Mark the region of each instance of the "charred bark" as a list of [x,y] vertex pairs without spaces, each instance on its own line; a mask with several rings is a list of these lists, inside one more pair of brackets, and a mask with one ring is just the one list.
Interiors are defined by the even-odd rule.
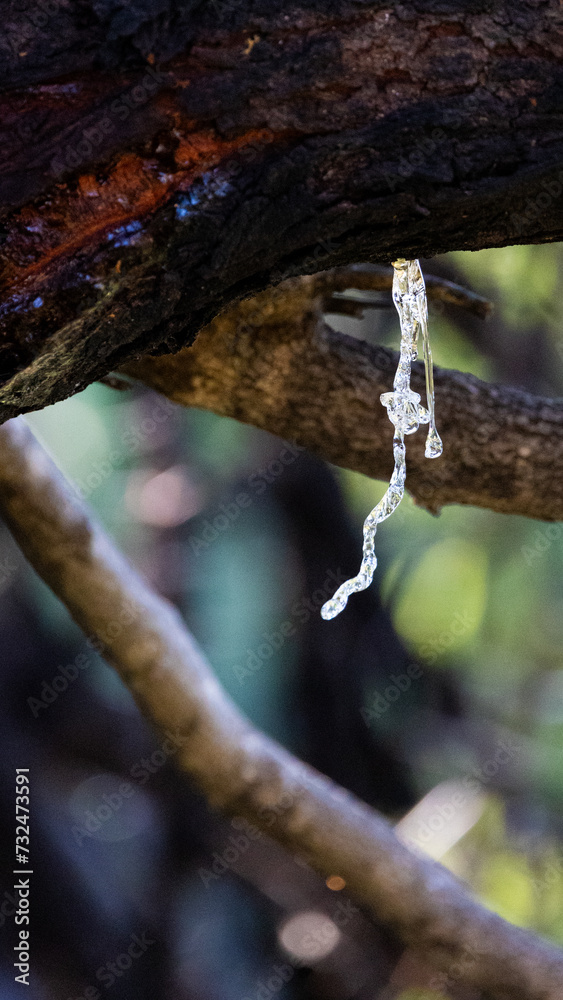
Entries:
[[359,260],[387,262],[393,258],[562,238],[563,230],[563,12],[557,0],[517,0],[513,2],[426,0],[406,5],[322,0],[194,3],[163,0],[157,5],[91,0],[68,5],[60,0],[42,0],[43,6],[24,11],[11,2],[1,3],[4,59],[0,73],[2,267],[0,420],[66,397],[136,355],[180,349],[228,303],[278,282],[281,277]]

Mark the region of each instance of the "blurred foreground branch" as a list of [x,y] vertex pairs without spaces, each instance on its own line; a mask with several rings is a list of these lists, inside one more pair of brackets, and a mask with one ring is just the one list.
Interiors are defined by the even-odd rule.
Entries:
[[[199,333],[194,345],[172,355],[146,356],[123,367],[123,372],[146,383],[173,401],[238,419],[304,445],[311,452],[337,465],[387,481],[392,471],[392,426],[379,400],[380,393],[391,390],[398,358],[396,353],[331,330],[322,317],[327,308],[358,316],[367,301],[333,297],[345,289],[380,290],[391,287],[391,270],[367,264],[340,268],[290,280],[255,297],[232,305]],[[436,369],[436,417],[445,448],[442,457],[431,462],[424,458],[424,434],[413,435],[408,441],[407,488],[418,503],[435,512],[448,503],[466,504],[546,520],[563,520],[563,401],[541,398],[516,389],[484,383],[470,374]],[[484,298],[441,279],[427,277],[428,297],[455,303],[485,316],[491,307]],[[422,363],[413,364],[413,388],[424,396],[424,373]]]
[[[380,922],[388,925],[425,960],[439,969],[481,989],[500,1000],[561,1000],[563,954],[552,946],[511,925],[476,903],[453,875],[439,865],[409,852],[378,813],[297,759],[250,725],[220,687],[203,655],[172,605],[152,592],[98,526],[20,419],[0,427],[0,510],[27,558],[132,691],[141,709],[160,728],[174,731],[181,744],[180,763],[214,807],[244,817],[262,829],[267,809],[269,834],[325,875],[337,873],[344,878],[351,893]],[[277,816],[270,826],[272,806]]]

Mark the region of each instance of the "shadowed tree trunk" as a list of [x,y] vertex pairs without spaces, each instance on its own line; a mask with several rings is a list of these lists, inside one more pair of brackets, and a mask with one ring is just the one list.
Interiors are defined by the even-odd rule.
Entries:
[[374,261],[561,238],[563,231],[563,10],[557,0],[519,0],[501,3],[423,0],[405,5],[341,0],[162,2],[154,5],[101,0],[70,4],[49,0],[27,10],[4,0],[2,12],[0,209],[2,214],[1,418],[66,397],[136,355],[182,348],[227,304],[279,281],[281,277],[359,260]]

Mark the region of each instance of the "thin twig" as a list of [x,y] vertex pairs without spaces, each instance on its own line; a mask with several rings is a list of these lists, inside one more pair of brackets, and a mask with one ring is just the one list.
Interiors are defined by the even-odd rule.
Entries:
[[[303,763],[250,725],[221,688],[202,654],[172,605],[152,592],[93,519],[20,418],[0,427],[0,510],[27,558],[130,688],[143,712],[160,728],[174,731],[182,743],[180,762],[212,805],[230,814],[240,814],[262,829],[267,809],[269,834],[325,875],[341,874],[353,896],[435,967],[504,1000],[562,1000],[563,954],[551,945],[501,919],[475,902],[455,877],[440,865],[409,852],[378,813]],[[273,805],[276,819],[270,826]]]
[[[328,303],[334,293],[344,292],[348,289],[356,289],[360,291],[392,291],[393,268],[367,263],[361,263],[334,268],[311,276],[311,286],[314,293],[326,297]],[[493,310],[493,304],[481,295],[463,286],[437,276],[425,275],[425,283],[429,299],[457,306],[473,313],[483,319],[487,318]],[[363,307],[368,307],[367,301]]]

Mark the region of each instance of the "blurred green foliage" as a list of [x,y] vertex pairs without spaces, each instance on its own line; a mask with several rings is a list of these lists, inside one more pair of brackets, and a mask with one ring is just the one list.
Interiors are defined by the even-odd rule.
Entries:
[[[563,942],[563,859],[554,834],[542,834],[563,804],[563,534],[548,536],[544,523],[468,508],[446,508],[435,518],[405,498],[398,511],[377,530],[378,580],[397,629],[410,650],[436,669],[455,672],[475,714],[521,736],[526,745],[520,762],[521,781],[513,796],[522,807],[519,824],[532,832],[524,844],[499,799],[492,796],[480,821],[445,859],[471,883],[483,901],[504,916]],[[190,578],[184,582],[184,607],[225,686],[250,716],[281,739],[289,738],[278,719],[296,657],[296,644],[289,639],[243,684],[233,670],[259,648],[266,633],[288,618],[288,602],[300,594],[300,582],[292,579],[291,553],[272,520],[267,502],[257,496],[232,527],[190,561]],[[162,469],[158,429],[142,431],[143,414],[136,391],[119,393],[97,384],[72,399],[27,418],[66,474],[81,485],[106,526],[132,558],[141,562],[148,527],[132,518],[124,500],[131,474],[139,467]],[[444,262],[455,268],[458,279],[493,299],[496,311],[486,336],[499,338],[508,353],[533,330],[542,334],[553,362],[546,376],[562,392],[563,303],[558,291],[563,261],[561,244],[451,254]],[[177,412],[168,416],[184,449],[167,460],[185,462],[213,517],[226,482],[248,481],[262,450],[274,454],[271,441],[250,428],[206,414]],[[439,314],[430,321],[435,363],[472,372],[483,378],[497,378],[495,364],[450,320]],[[386,485],[343,470],[339,475],[358,534],[364,517],[381,497]],[[434,777],[463,774],[468,761],[446,749]],[[56,601],[41,590],[42,611],[58,629],[71,628]],[[440,994],[410,989],[399,1000],[441,1000]],[[390,341],[390,322],[398,344],[398,324],[395,316],[385,319],[382,340]],[[421,791],[430,774],[421,761]],[[365,335],[351,320],[345,329]],[[370,313],[363,326],[381,321]],[[188,521],[183,541],[193,537]],[[436,411],[439,428],[441,402],[437,396]]]

